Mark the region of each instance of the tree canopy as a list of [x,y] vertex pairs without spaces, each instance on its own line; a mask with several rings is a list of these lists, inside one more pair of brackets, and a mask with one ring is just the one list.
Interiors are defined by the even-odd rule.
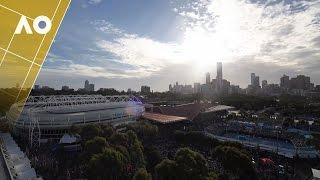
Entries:
[[240,151],[238,148],[229,146],[224,146],[222,145],[215,148],[215,154],[218,160],[220,161],[224,168],[228,173],[239,177],[239,179],[257,179],[257,176],[254,168],[249,157],[245,153]]
[[88,140],[85,144],[85,150],[89,156],[100,153],[104,152],[103,151],[107,146],[107,142],[105,138],[96,136],[94,139],[90,140]]
[[207,165],[205,158],[199,153],[193,151],[188,148],[182,148],[177,151],[174,160],[165,159],[160,163],[156,166],[155,170],[156,172],[156,176],[158,180],[163,180],[170,179],[168,180],[188,179],[193,180],[210,179],[208,166]]
[[151,174],[150,174],[145,170],[147,169],[141,168],[139,169],[138,169],[133,177],[133,180],[152,180],[152,178]]
[[90,179],[95,179],[100,180],[104,179],[108,176],[108,179],[121,179],[124,175],[125,166],[127,162],[127,160],[123,155],[123,154],[118,151],[111,149],[106,149],[103,153],[97,154],[92,157],[89,162],[88,168],[89,170],[89,175]]

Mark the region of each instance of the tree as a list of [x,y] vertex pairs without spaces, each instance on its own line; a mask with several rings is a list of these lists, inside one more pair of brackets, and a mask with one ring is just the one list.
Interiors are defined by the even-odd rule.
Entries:
[[128,148],[130,155],[131,161],[136,168],[140,168],[145,166],[145,161],[143,151],[143,147],[141,142],[139,141],[137,136],[135,132],[131,130],[130,130],[126,133],[128,141]]
[[149,146],[151,147],[145,147],[144,150],[145,156],[147,163],[147,168],[149,171],[153,171],[154,167],[159,163],[161,162],[161,158],[159,150],[155,147],[153,146]]
[[140,141],[138,139],[138,138],[135,132],[131,130],[127,131],[126,133],[128,141],[128,145],[131,146],[135,143]]
[[107,178],[111,180],[115,179],[120,179],[125,176],[124,175],[125,166],[127,161],[123,155],[119,152],[115,150],[111,149],[106,149],[103,153],[97,154],[92,157],[89,162],[88,168],[88,172],[90,179],[102,180]]
[[117,151],[121,152],[127,160],[130,160],[130,155],[126,147],[120,145],[116,145],[111,148],[115,149]]
[[91,156],[95,154],[102,153],[105,148],[107,147],[107,143],[105,138],[101,137],[97,137],[99,136],[95,137],[94,139],[90,140],[85,143],[85,150],[88,155]]
[[238,176],[240,180],[241,179],[257,179],[257,176],[254,168],[248,155],[243,152],[241,152],[238,148],[234,147],[226,146],[218,146],[215,150],[214,154],[221,163],[226,171],[235,176]]
[[193,131],[185,132],[177,130],[176,132],[175,130],[174,136],[177,142],[184,144],[189,144],[198,145],[204,147],[210,148],[220,143],[215,139],[207,136],[201,132]]
[[128,129],[132,130],[141,138],[145,139],[149,139],[155,137],[158,133],[158,127],[149,123],[145,122],[136,122],[138,123],[134,123],[127,126]]
[[160,180],[167,180],[165,179],[174,180],[178,179],[199,180],[211,180],[216,178],[214,171],[209,174],[209,172],[208,167],[205,158],[199,153],[193,151],[188,148],[182,148],[177,151],[177,152],[175,156],[175,160],[174,161],[167,159],[164,160],[155,167],[155,174],[157,179]]
[[89,140],[94,138],[95,137],[100,135],[101,131],[100,127],[97,125],[90,124],[85,126],[81,129],[81,137],[84,141],[85,142]]
[[180,179],[178,175],[177,174],[177,163],[174,161],[167,159],[165,159],[155,167],[156,177],[157,180],[178,180]]
[[207,175],[206,180],[218,180],[219,178],[217,174],[213,171],[211,171],[210,173],[209,171],[208,177]]
[[265,107],[275,106],[276,104],[276,102],[274,98],[272,97],[263,97],[247,95],[227,95],[229,96],[224,96],[220,97],[220,102],[223,104],[227,105],[234,106],[239,109],[242,108],[246,110],[253,110],[251,109],[258,110],[262,109]]
[[129,140],[127,135],[123,133],[114,133],[110,138],[110,143],[112,143],[114,145],[119,145],[123,146],[128,147],[128,142]]
[[115,132],[114,128],[110,125],[101,125],[102,132],[102,136],[106,138],[110,138],[114,133]]
[[152,180],[152,178],[151,174],[150,174],[145,170],[147,169],[141,168],[139,170],[138,168],[138,172],[137,170],[134,176],[133,175],[133,180]]
[[205,178],[208,174],[208,169],[206,161],[204,157],[199,153],[193,151],[188,148],[182,148],[177,151],[175,158],[175,160],[178,166],[178,173],[180,178],[181,176],[181,179],[196,179],[194,180],[201,179],[205,179]]
[[134,142],[134,144],[133,145],[129,147],[129,152],[131,160],[131,161],[136,168],[140,168],[145,166],[146,163],[145,162],[143,151],[143,148],[140,142]]

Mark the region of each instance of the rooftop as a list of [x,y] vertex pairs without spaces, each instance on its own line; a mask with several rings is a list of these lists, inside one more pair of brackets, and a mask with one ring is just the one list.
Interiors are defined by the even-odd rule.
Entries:
[[155,113],[149,113],[145,112],[142,117],[145,119],[155,122],[163,124],[167,124],[171,123],[184,121],[187,120],[187,117],[183,117],[177,116],[167,115]]
[[205,112],[215,112],[227,110],[234,110],[234,107],[230,106],[222,105],[216,105],[218,106],[214,106],[207,109],[206,110]]
[[314,179],[320,179],[320,170],[316,169],[312,169],[312,171]]

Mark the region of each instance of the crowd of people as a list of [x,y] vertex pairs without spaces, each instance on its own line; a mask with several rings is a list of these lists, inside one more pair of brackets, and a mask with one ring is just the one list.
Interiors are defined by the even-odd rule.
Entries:
[[[84,165],[80,163],[75,165],[74,163],[70,163],[69,160],[72,159],[76,158],[77,154],[65,154],[61,153],[59,149],[57,149],[53,150],[51,145],[47,144],[46,146],[41,146],[40,148],[36,149],[29,150],[28,148],[26,151],[29,158],[30,156],[30,160],[35,168],[39,171],[38,173],[42,175],[44,179],[58,179],[62,178],[71,179],[82,177],[84,177],[85,170],[85,166]],[[74,158],[69,158],[72,156]]]
[[306,140],[304,136],[298,133],[290,132],[289,132],[285,129],[284,129],[280,126],[266,126],[262,124],[250,122],[240,121],[235,121],[237,120],[233,121],[223,122],[213,124],[206,128],[206,131],[218,135],[222,135],[226,133],[236,133],[253,136],[254,137],[258,137],[275,139],[280,140],[287,142],[291,142],[295,147],[307,147]]

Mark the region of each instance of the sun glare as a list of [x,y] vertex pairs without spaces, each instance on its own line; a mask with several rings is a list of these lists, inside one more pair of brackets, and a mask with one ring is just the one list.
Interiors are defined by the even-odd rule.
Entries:
[[221,0],[216,0],[207,9],[214,19],[208,18],[203,21],[195,23],[186,29],[182,45],[183,53],[199,68],[207,69],[206,67],[214,65],[218,62],[233,62],[237,57],[249,55],[259,52],[259,45],[262,41],[264,37],[256,34],[256,27],[249,23],[248,22],[252,20],[258,24],[259,22],[259,16],[260,12],[256,12],[259,14],[252,14],[251,8],[257,8],[255,7],[238,8],[241,7],[238,1],[230,1],[226,2]]

